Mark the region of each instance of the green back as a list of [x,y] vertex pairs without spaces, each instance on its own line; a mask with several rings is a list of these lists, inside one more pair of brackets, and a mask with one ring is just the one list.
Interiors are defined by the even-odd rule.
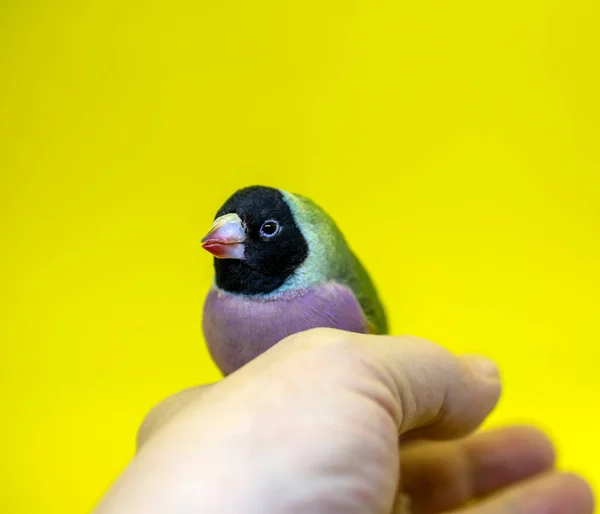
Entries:
[[388,328],[386,315],[372,280],[360,261],[349,247],[343,235],[331,217],[321,208],[309,199],[303,196],[282,191],[309,246],[309,254],[306,260],[285,288],[305,287],[330,280],[334,280],[349,287],[354,293],[374,331],[381,334],[388,334]]

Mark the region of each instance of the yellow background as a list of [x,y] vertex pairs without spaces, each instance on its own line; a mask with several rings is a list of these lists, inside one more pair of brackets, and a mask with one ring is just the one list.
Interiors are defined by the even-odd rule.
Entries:
[[136,428],[146,411],[164,396],[190,385],[218,379],[201,337],[201,307],[212,276],[211,260],[198,244],[222,201],[238,187],[256,183],[278,186],[310,196],[332,213],[376,280],[391,317],[393,331],[428,337],[454,350],[486,353],[500,361],[506,382],[505,395],[490,423],[531,421],[549,429],[558,444],[561,465],[584,473],[599,486],[598,401],[599,394],[600,188],[598,33],[600,14],[597,0],[407,1],[385,0],[328,1],[64,1],[7,0],[0,3],[0,341],[1,345],[0,512],[14,513],[86,513],[132,456]]

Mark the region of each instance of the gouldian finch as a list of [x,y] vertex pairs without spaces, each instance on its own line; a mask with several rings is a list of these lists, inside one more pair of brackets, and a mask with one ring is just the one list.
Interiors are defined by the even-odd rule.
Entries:
[[203,248],[214,256],[214,280],[204,305],[203,328],[206,342],[212,357],[224,375],[228,375],[290,334],[318,327],[326,327],[361,333],[385,334],[388,330],[385,312],[373,283],[366,270],[350,248],[338,227],[326,212],[306,197],[270,187],[253,186],[240,189],[229,197],[217,213],[210,231],[202,240]]
[[[219,209],[209,232],[202,240],[203,248],[214,256],[215,278],[204,305],[203,327],[206,341],[212,357],[224,375],[228,375],[291,334],[313,328],[326,327],[361,333],[387,334],[388,329],[385,311],[370,276],[349,246],[333,219],[321,208],[306,197],[271,187],[254,186],[237,190]],[[399,493],[394,513],[410,514],[410,500],[405,494]]]

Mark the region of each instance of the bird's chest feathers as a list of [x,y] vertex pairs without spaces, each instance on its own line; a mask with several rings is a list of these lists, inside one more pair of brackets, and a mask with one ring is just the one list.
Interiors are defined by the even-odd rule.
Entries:
[[213,287],[207,297],[204,308],[203,325],[206,341],[212,356],[219,368],[227,375],[265,351],[279,341],[292,334],[313,328],[324,327],[362,333],[367,332],[367,322],[361,307],[350,289],[336,282],[328,282],[303,291],[287,291],[283,294],[266,297],[251,297],[226,293]]

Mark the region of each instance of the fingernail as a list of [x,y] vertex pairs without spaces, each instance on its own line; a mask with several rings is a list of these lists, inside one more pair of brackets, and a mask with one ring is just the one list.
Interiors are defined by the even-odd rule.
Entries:
[[478,355],[468,355],[464,357],[468,363],[475,372],[490,378],[498,379],[500,375],[498,366],[492,359]]

